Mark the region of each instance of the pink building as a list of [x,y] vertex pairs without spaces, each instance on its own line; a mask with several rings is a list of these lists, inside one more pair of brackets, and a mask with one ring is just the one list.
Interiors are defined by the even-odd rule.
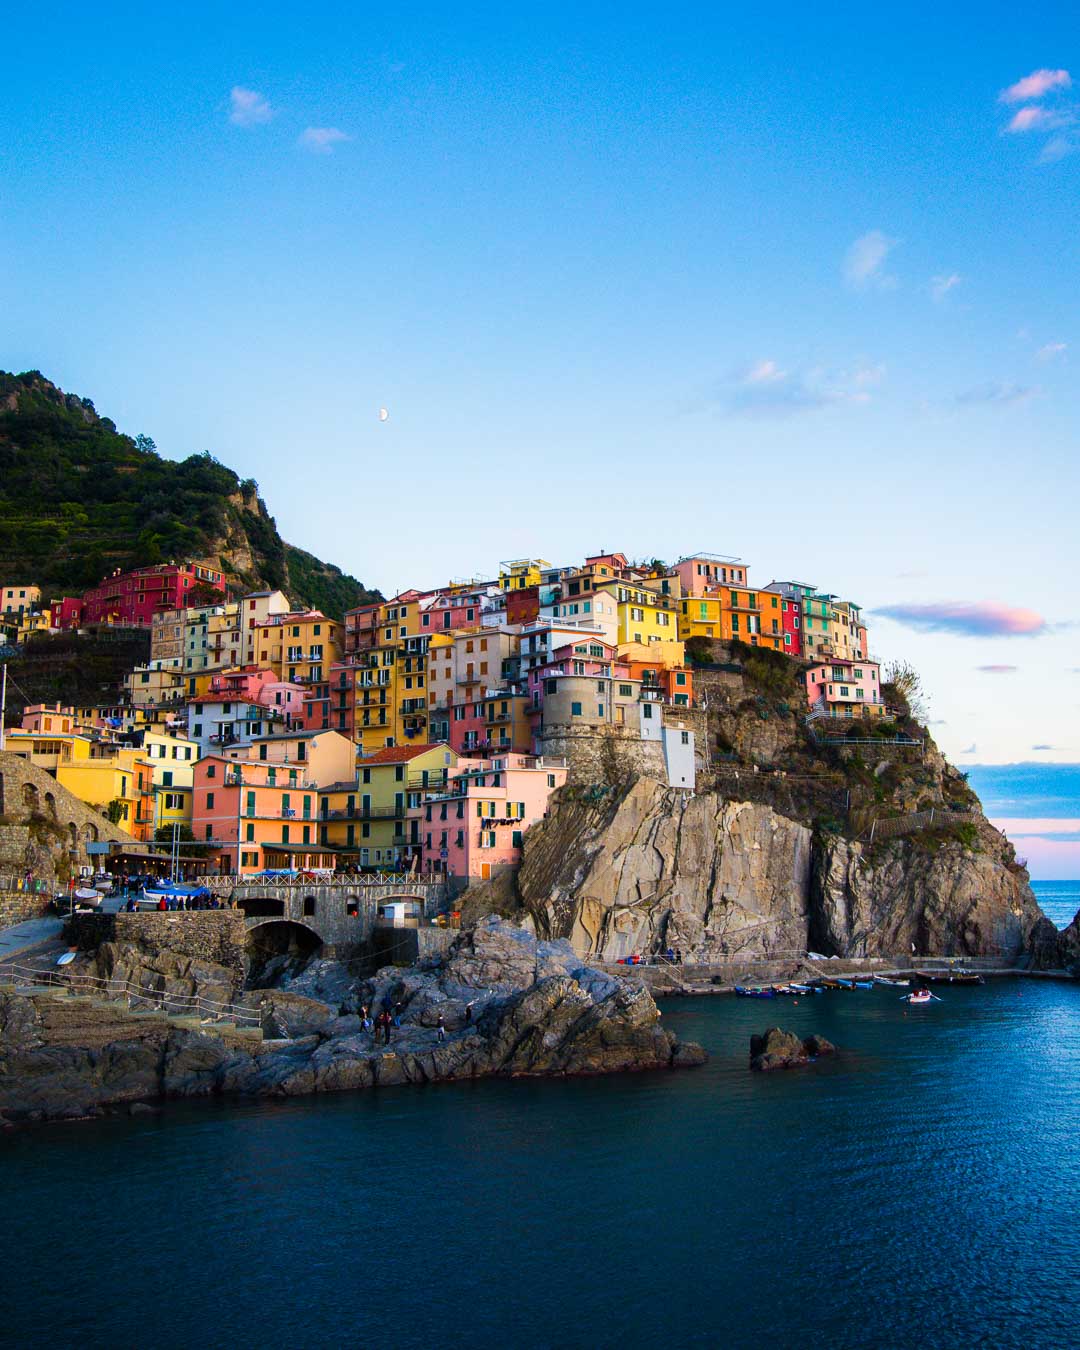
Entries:
[[280,684],[272,670],[255,666],[248,667],[212,675],[208,693],[209,697],[219,696],[231,699],[240,699],[262,703],[266,701],[262,696],[264,690],[271,685],[276,686]]
[[880,668],[877,662],[857,660],[833,659],[826,662],[815,662],[808,667],[805,676],[810,713],[817,716],[848,717],[881,714],[885,711],[880,689]]
[[468,882],[485,879],[502,869],[519,864],[524,834],[533,823],[547,815],[550,794],[566,782],[566,762],[519,754],[505,754],[483,764],[461,760],[451,771],[447,792],[429,795],[420,806],[421,871],[444,872]]
[[670,570],[670,574],[679,577],[683,596],[693,597],[706,595],[720,586],[746,586],[748,569],[741,559],[731,556],[702,553],[681,558]]
[[150,627],[154,614],[164,611],[187,608],[189,594],[198,584],[223,592],[223,580],[221,571],[190,562],[181,565],[169,564],[151,566],[124,573],[118,571],[85,593],[82,600],[84,623],[115,623],[123,626]]

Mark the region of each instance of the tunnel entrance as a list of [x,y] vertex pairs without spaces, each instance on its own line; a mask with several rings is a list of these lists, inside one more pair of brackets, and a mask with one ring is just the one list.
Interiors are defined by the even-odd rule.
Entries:
[[299,973],[321,951],[322,941],[313,930],[301,924],[289,921],[269,921],[250,930],[247,939],[248,973],[247,988],[262,988],[274,986]]

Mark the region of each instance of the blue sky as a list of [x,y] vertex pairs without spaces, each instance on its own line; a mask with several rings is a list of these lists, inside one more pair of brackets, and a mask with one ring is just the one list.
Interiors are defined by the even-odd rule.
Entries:
[[[0,83],[0,259],[4,260],[0,364],[41,370],[175,457],[206,448],[259,483],[285,535],[387,590],[492,570],[499,558],[536,554],[561,562],[601,548],[668,557],[699,549],[742,555],[755,581],[798,576],[874,610],[875,654],[909,657],[924,673],[937,739],[959,763],[1080,762],[1080,611],[1076,597],[1077,258],[1080,173],[1080,23],[1069,7],[923,6],[855,13],[846,5],[615,11],[607,6],[412,6],[404,13],[356,5],[156,8],[58,5],[35,16],[35,34]],[[1080,841],[1055,854],[1080,875]]]

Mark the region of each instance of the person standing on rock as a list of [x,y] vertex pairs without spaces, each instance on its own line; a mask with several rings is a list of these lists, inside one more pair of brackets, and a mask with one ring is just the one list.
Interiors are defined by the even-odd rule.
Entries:
[[443,1043],[446,1039],[446,1030],[443,1016],[439,1014],[436,1027],[438,1043]]

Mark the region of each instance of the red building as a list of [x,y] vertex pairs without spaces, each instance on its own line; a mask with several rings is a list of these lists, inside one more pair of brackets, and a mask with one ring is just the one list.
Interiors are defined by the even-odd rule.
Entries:
[[540,586],[532,586],[518,591],[508,591],[506,597],[506,624],[530,624],[539,616],[540,604]]
[[83,614],[84,606],[81,598],[73,597],[66,597],[60,600],[52,602],[51,607],[52,627],[63,630],[73,630],[79,628],[83,621]]
[[199,584],[224,593],[222,572],[190,562],[180,565],[172,564],[155,565],[125,573],[118,571],[84,594],[82,620],[84,624],[113,623],[123,626],[150,628],[154,613],[187,608],[189,593]]
[[801,624],[802,620],[802,600],[782,599],[782,628],[785,654],[796,657],[801,657],[803,653]]

